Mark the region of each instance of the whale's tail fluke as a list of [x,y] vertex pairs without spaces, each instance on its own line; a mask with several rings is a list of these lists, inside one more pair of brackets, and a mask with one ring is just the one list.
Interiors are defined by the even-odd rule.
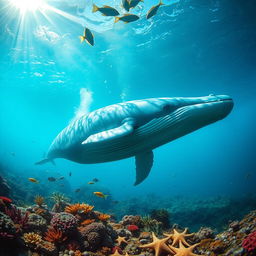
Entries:
[[35,163],[35,165],[42,165],[46,163],[50,162],[54,165],[56,165],[53,159],[46,158],[42,160]]

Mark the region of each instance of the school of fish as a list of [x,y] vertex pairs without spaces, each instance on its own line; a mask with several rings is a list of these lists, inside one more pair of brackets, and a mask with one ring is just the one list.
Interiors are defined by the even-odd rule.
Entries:
[[[92,12],[99,12],[104,16],[110,17],[114,17],[115,18],[114,23],[118,22],[119,21],[123,21],[124,23],[128,23],[136,21],[141,18],[138,15],[127,13],[120,17],[118,17],[120,14],[116,9],[110,6],[106,5],[99,7],[94,4],[93,3],[93,7]],[[94,46],[94,36],[90,29],[85,27],[83,35],[79,36],[81,43],[86,41],[89,45]],[[129,13],[130,9],[135,8],[139,3],[145,1],[143,0],[122,0],[122,7]],[[160,0],[160,2],[156,5],[152,6],[148,12],[147,13],[146,18],[149,19],[156,15],[158,10],[161,5],[163,5],[162,0]]]

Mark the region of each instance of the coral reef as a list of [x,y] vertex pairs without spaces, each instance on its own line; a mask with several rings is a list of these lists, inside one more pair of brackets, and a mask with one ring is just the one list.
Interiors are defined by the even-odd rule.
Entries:
[[162,225],[164,229],[168,229],[170,226],[169,215],[170,215],[168,211],[165,209],[155,209],[151,211],[150,216],[151,218],[156,220],[162,223]]
[[256,231],[255,231],[251,233],[243,240],[242,245],[242,246],[246,251],[250,252],[253,252],[254,251],[256,255]]
[[56,229],[61,231],[65,234],[72,232],[76,230],[78,221],[74,215],[64,212],[60,212],[62,213],[56,213],[51,220],[51,226]]
[[0,240],[6,239],[10,239],[14,238],[14,237],[16,233],[16,229],[14,224],[11,218],[5,214],[1,212],[0,213]]
[[56,244],[64,242],[67,238],[67,237],[63,235],[63,233],[59,230],[53,229],[49,229],[46,233],[44,239],[49,242]]
[[28,218],[26,230],[30,231],[34,230],[33,231],[41,232],[41,233],[45,232],[45,231],[47,227],[47,223],[46,219],[45,219],[41,216],[37,214],[33,213],[32,213],[28,215]]
[[113,230],[111,226],[107,226],[101,223],[93,223],[83,227],[79,228],[79,231],[81,236],[84,240],[84,247],[88,250],[95,251],[100,247],[112,247],[117,236],[116,232]]

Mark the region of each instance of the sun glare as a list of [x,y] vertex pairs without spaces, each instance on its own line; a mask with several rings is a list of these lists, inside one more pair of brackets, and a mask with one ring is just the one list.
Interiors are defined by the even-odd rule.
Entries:
[[31,11],[36,11],[36,10],[44,7],[45,5],[45,1],[41,0],[9,0],[12,5],[13,5],[17,8],[22,12]]

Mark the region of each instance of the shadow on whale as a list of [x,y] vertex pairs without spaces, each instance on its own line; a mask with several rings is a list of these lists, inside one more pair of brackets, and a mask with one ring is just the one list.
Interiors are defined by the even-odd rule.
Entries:
[[153,149],[226,117],[231,111],[233,107],[233,101],[229,96],[223,95],[211,95],[203,97],[152,98],[141,100],[136,100],[107,106],[91,112],[81,117],[70,124],[59,133],[50,146],[46,158],[35,164],[43,164],[58,158],[63,158],[83,164],[98,163],[114,161],[135,156],[136,168],[136,180],[134,185],[138,185],[148,176],[153,164]]

